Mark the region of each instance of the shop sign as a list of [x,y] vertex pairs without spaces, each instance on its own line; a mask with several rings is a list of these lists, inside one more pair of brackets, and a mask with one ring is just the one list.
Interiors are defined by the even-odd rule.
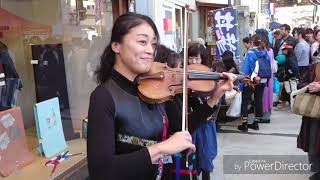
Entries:
[[218,57],[222,57],[220,56],[227,50],[233,51],[235,59],[239,59],[240,58],[239,45],[239,41],[237,31],[238,31],[238,27],[236,13],[237,15],[236,9],[233,7],[228,7],[230,8],[225,8],[214,11],[213,10],[214,28],[214,32],[216,36],[217,52]]

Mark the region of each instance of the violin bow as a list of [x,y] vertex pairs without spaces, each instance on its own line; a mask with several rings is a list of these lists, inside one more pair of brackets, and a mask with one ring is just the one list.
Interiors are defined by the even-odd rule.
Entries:
[[189,5],[186,5],[185,8],[184,14],[185,19],[184,26],[184,52],[183,71],[183,95],[182,114],[182,131],[188,131],[188,95],[187,86],[187,75],[188,55],[188,31],[189,25],[188,27],[189,11]]
[[[185,19],[184,26],[184,54],[183,73],[183,95],[182,114],[182,131],[188,131],[188,92],[187,88],[188,76],[188,72],[187,68],[188,64],[188,34],[189,24],[188,26],[189,18],[189,5],[186,5],[185,8],[184,14]],[[189,159],[187,155],[186,158],[186,168],[189,169],[189,162],[188,164]],[[180,178],[179,172],[177,172],[177,179],[179,180]],[[190,180],[192,179],[192,175],[190,172],[189,176]]]

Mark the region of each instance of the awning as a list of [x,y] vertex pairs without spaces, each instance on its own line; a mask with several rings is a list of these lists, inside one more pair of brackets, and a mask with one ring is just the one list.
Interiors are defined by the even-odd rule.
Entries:
[[4,9],[0,8],[0,33],[3,37],[10,36],[33,36],[31,35],[37,36],[46,35],[50,35],[52,31],[51,26],[35,23],[18,16]]
[[185,5],[189,5],[189,7],[191,11],[195,11],[196,9],[196,4],[195,0],[175,0],[174,3],[180,6],[184,7]]
[[269,23],[269,28],[272,29],[279,29],[282,24],[281,24],[277,22],[273,21]]

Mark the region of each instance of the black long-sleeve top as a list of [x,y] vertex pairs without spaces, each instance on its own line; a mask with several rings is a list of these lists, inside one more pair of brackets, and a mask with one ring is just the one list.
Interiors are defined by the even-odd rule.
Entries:
[[[143,147],[139,147],[129,144],[124,145],[116,142],[116,130],[117,122],[115,122],[115,103],[108,89],[101,85],[100,85],[91,93],[88,117],[88,140],[87,144],[88,158],[88,164],[90,179],[95,180],[117,180],[134,179],[145,180],[155,179],[157,165],[153,165],[147,148]],[[167,115],[169,122],[169,133],[171,134],[181,130],[181,103],[174,101],[170,101],[165,104],[166,115]],[[207,119],[213,112],[212,108],[205,103],[202,105],[195,111],[189,115],[189,131],[193,131],[200,123],[206,122]],[[137,96],[137,86],[133,83],[117,72],[113,70],[110,77],[121,88],[132,95]],[[164,168],[164,177],[168,172],[170,164]],[[144,131],[144,129],[139,129],[139,131]]]

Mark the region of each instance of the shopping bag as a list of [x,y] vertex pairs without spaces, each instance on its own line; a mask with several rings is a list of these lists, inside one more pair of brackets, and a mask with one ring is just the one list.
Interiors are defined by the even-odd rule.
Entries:
[[242,96],[242,92],[237,92],[237,93],[227,112],[226,111],[226,116],[233,117],[240,117],[241,115],[241,110]]
[[316,119],[319,119],[320,117],[320,96],[315,95],[307,93],[301,93],[303,94],[298,94],[295,98],[293,105],[293,112],[300,115]]
[[291,92],[290,96],[290,100],[291,104],[290,103],[291,109],[292,111],[293,109],[293,107],[295,99],[294,99],[297,95],[306,93],[308,90],[309,85],[306,86],[302,88]]
[[284,85],[285,91],[289,94],[292,92],[297,90],[297,83],[298,85],[297,79],[293,79],[295,78],[288,80],[289,81],[284,81]]
[[280,89],[281,89],[279,80],[277,80],[279,79],[275,77],[274,80],[274,93],[276,94],[280,94]]
[[233,100],[237,93],[237,91],[233,89],[230,91],[225,92],[225,96],[226,104],[229,105],[231,104]]
[[291,92],[298,90],[297,89],[298,80],[296,79],[291,79],[289,80],[290,84]]

